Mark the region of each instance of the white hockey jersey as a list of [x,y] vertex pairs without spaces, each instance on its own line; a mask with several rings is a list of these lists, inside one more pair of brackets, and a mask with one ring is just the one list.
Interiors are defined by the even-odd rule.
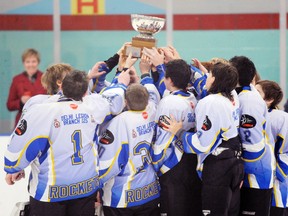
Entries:
[[[26,168],[31,162],[31,172],[29,180],[29,192],[31,196],[38,200],[48,202],[55,202],[79,198],[88,196],[96,191],[99,186],[98,171],[98,160],[97,149],[94,141],[96,128],[111,114],[111,105],[108,100],[97,94],[93,94],[83,98],[83,102],[79,101],[68,101],[44,103],[32,105],[18,124],[12,136],[5,155],[5,171],[8,173],[15,173]],[[124,91],[118,89],[118,96],[124,100]],[[123,106],[117,109],[122,110]]]
[[198,156],[198,163],[197,170],[201,178],[202,167],[203,169],[203,163],[206,157],[212,153],[216,155],[226,149],[222,147],[217,148],[223,141],[227,141],[238,136],[239,116],[239,103],[238,98],[235,91],[232,92],[234,98],[233,102],[228,99],[220,94],[212,94],[205,97],[199,101],[196,107],[195,114],[196,112],[196,123],[197,133],[186,132],[182,135],[182,139],[184,151],[188,153],[196,153]]
[[141,205],[159,197],[160,193],[159,185],[156,174],[153,168],[150,153],[151,143],[153,135],[155,124],[154,120],[156,111],[156,105],[160,99],[160,95],[153,84],[144,84],[148,90],[150,95],[150,100],[146,109],[142,111],[126,111],[113,118],[106,126],[106,128],[100,137],[99,145],[100,171],[100,179],[103,184],[103,205],[116,208],[124,208]]
[[266,133],[266,122],[268,110],[266,105],[264,101],[254,86],[250,85],[242,88],[244,89],[238,94],[240,103],[240,125],[239,132],[243,147],[243,152],[242,156],[244,161],[245,174],[243,187],[261,189],[268,189],[273,187],[273,173],[275,169],[275,160],[273,155],[273,151],[269,142],[265,139]]
[[24,114],[27,112],[30,107],[36,104],[38,104],[46,102],[54,102],[56,101],[63,95],[61,91],[60,92],[54,95],[46,95],[42,94],[36,95],[30,98],[24,105],[22,109],[22,114],[20,119],[23,118]]
[[274,154],[276,158],[276,177],[274,181],[272,196],[272,206],[283,208],[288,207],[288,177],[287,179],[288,173],[288,113],[281,110],[271,109],[268,113],[267,122],[267,126],[266,124],[267,129],[270,133],[268,135],[272,140],[272,144],[274,148]]
[[152,154],[153,164],[159,176],[167,172],[173,167],[181,160],[183,153],[183,148],[180,140],[169,132],[165,131],[159,124],[164,117],[165,116],[170,117],[171,113],[177,121],[183,121],[183,129],[186,131],[195,128],[195,115],[194,110],[197,103],[195,96],[191,93],[182,90],[178,90],[163,98],[161,100],[158,106],[155,120],[157,124],[156,129],[155,143],[153,145],[153,150]]

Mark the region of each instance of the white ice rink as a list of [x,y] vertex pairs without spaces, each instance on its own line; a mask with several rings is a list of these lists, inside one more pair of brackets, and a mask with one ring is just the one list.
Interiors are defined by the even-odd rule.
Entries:
[[28,178],[30,171],[30,167],[25,168],[26,178],[21,180],[17,182],[13,185],[7,185],[5,181],[5,177],[6,173],[4,171],[4,153],[6,149],[9,138],[8,136],[0,136],[0,156],[1,160],[0,181],[0,216],[10,216],[11,213],[14,206],[16,202],[21,202],[28,201],[29,199],[29,195],[27,191],[28,179]]

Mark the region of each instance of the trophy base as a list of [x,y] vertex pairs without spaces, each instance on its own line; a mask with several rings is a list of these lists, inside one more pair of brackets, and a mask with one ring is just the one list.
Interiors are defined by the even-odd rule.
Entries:
[[152,47],[156,47],[156,39],[152,38],[147,38],[133,37],[132,40],[132,46],[137,47],[143,48],[144,47],[151,49]]
[[150,38],[145,38],[133,37],[132,40],[132,45],[131,47],[127,47],[125,51],[125,55],[128,56],[131,51],[132,53],[132,57],[140,58],[141,56],[142,49],[145,47],[151,49],[152,47],[156,47],[156,39]]

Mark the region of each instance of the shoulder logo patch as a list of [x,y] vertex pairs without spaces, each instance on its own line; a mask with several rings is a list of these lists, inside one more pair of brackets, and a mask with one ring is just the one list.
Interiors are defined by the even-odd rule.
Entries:
[[107,129],[102,133],[100,140],[101,145],[102,144],[109,145],[109,144],[113,143],[114,139],[114,134],[113,136],[112,132]]
[[24,119],[22,119],[15,130],[15,134],[19,135],[20,136],[24,134],[26,132],[27,128],[27,121]]
[[212,125],[212,124],[210,120],[206,114],[205,121],[204,119],[203,124],[201,128],[202,130],[207,131],[210,129],[211,129]]
[[137,134],[135,130],[133,128],[132,133],[132,138],[136,138],[137,136]]
[[251,128],[255,127],[256,123],[256,119],[253,117],[249,115],[245,114],[244,113],[241,117],[240,123],[240,127],[245,128]]
[[161,115],[159,118],[158,123],[159,127],[163,129],[164,128],[168,128],[164,126],[163,122],[168,125],[169,125],[169,123],[165,118],[171,119],[169,117],[165,115]]
[[56,119],[54,119],[54,126],[55,128],[59,128],[60,126],[60,122]]

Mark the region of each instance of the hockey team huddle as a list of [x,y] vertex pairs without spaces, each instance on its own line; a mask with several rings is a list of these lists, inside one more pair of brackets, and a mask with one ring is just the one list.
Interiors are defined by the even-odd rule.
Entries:
[[[146,215],[157,216],[236,216],[240,215],[279,216],[287,215],[288,191],[288,113],[277,108],[283,97],[283,92],[276,82],[257,78],[258,73],[253,62],[245,56],[234,56],[229,60],[214,58],[208,62],[201,62],[194,58],[191,65],[185,62],[174,47],[170,46],[161,48],[143,49],[141,59],[134,58],[131,53],[125,57],[123,50],[131,43],[125,43],[115,55],[105,61],[97,62],[88,73],[74,69],[68,64],[60,63],[48,67],[41,80],[48,94],[32,96],[24,106],[22,115],[13,133],[5,154],[5,162],[6,182],[11,185],[25,176],[24,169],[30,165],[32,170],[29,176],[30,216],[94,216],[96,206],[102,205],[105,216],[142,216]],[[114,79],[109,83],[105,76],[117,67]]]

